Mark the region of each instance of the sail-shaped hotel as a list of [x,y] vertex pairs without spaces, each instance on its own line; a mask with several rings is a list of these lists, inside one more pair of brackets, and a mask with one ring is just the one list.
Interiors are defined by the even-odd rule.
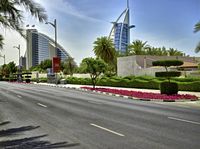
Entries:
[[114,42],[115,48],[118,52],[123,53],[125,53],[127,49],[127,47],[130,43],[130,29],[136,26],[132,25],[130,25],[130,13],[129,4],[129,0],[127,0],[127,7],[121,14],[117,19],[115,22],[112,22],[113,26],[109,35],[109,38],[112,38]]

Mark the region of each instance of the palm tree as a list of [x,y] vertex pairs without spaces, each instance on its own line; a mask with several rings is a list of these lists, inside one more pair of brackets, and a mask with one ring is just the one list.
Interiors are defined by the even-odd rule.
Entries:
[[[195,33],[197,32],[200,31],[200,20],[196,25],[195,23],[194,32]],[[200,42],[199,42],[196,47],[195,50],[196,53],[200,52]]]
[[111,39],[107,37],[99,37],[101,38],[97,38],[97,39],[94,43],[93,42],[94,46],[93,50],[95,54],[98,58],[100,58],[106,62],[107,63],[112,65],[116,65],[116,51],[114,47],[114,45],[112,39]]
[[4,26],[4,27],[13,29],[20,33],[23,37],[24,36],[23,31],[22,24],[23,26],[23,11],[22,11],[18,8],[22,7],[33,16],[39,20],[41,22],[43,22],[47,20],[47,15],[45,14],[45,10],[37,3],[32,0],[1,0],[0,3],[0,25]]
[[200,20],[199,22],[195,24],[194,31],[195,34],[197,32],[200,31]]
[[3,43],[4,45],[3,40],[4,40],[2,35],[0,33],[0,49],[4,48],[3,47]]
[[132,42],[133,43],[128,46],[129,55],[145,55],[146,54],[146,50],[150,48],[149,47],[151,46],[147,45],[147,41],[145,42],[144,42],[140,40],[136,40]]

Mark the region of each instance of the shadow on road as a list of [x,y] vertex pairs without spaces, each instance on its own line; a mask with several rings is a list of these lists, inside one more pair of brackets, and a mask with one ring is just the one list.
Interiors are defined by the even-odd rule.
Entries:
[[[78,143],[71,143],[65,142],[51,143],[50,141],[44,140],[40,140],[43,138],[48,136],[47,134],[43,135],[36,136],[23,138],[17,139],[12,139],[8,138],[9,137],[22,134],[24,132],[28,131],[32,131],[40,127],[41,126],[22,126],[24,127],[12,128],[0,130],[0,138],[2,137],[6,137],[7,139],[3,141],[0,141],[0,148],[9,149],[51,149],[62,148],[71,147],[79,145]],[[0,127],[1,127],[10,123],[11,122],[8,121],[0,123]]]

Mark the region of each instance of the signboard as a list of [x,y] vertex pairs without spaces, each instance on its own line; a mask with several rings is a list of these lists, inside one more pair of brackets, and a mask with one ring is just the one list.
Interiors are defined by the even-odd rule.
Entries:
[[58,57],[53,57],[52,66],[54,74],[55,73],[60,72],[60,58]]

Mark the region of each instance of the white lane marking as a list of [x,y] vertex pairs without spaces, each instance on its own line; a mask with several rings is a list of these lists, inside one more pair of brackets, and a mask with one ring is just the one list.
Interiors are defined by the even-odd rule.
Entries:
[[198,122],[187,120],[177,118],[173,117],[168,117],[168,119],[172,119],[173,120],[185,122],[195,124],[200,125],[200,123]]
[[92,101],[88,101],[88,103],[96,104],[101,105],[103,104],[98,102]]
[[90,124],[90,125],[101,129],[114,134],[119,136],[123,137],[126,136],[122,134],[111,130],[98,125],[91,123]]
[[37,103],[38,105],[42,107],[47,108],[47,106],[43,104],[39,103]]
[[18,95],[17,96],[18,98],[22,98],[22,96]]

